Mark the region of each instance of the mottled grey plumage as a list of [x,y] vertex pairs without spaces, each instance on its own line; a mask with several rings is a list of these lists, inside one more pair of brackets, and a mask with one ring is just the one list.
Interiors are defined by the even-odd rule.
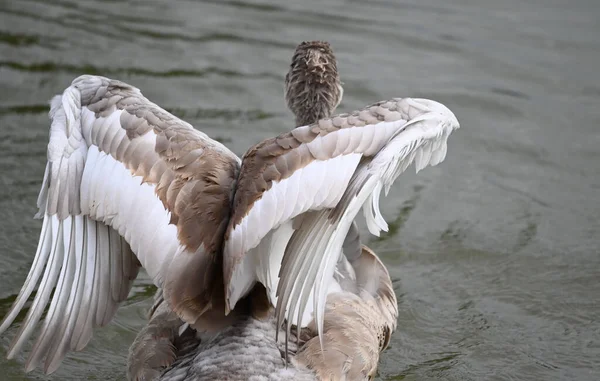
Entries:
[[174,364],[160,377],[160,381],[202,381],[215,380],[244,381],[248,380],[259,381],[285,381],[289,380],[310,381],[316,381],[314,373],[310,370],[292,366],[285,367],[279,346],[275,340],[276,328],[274,319],[260,320],[249,316],[222,331],[214,337],[201,343],[196,350],[178,358]]
[[325,351],[321,350],[314,322],[301,332],[300,349],[294,343],[298,341],[295,335],[289,348],[292,365],[286,367],[283,358],[284,344],[275,340],[278,329],[274,318],[261,320],[248,316],[211,337],[206,337],[202,340],[191,336],[188,328],[180,338],[177,333],[183,322],[176,317],[161,298],[153,307],[153,313],[148,325],[140,332],[131,348],[128,363],[128,376],[130,380],[140,381],[145,380],[178,381],[189,380],[266,380],[270,381],[289,380],[369,380],[376,374],[380,352],[386,348],[395,329],[398,311],[396,298],[388,272],[383,264],[372,250],[363,245],[360,256],[351,260],[354,284],[353,289],[331,295],[327,302],[324,333]]
[[127,362],[127,379],[136,381],[153,380],[158,378],[164,370],[173,364],[176,359],[195,351],[200,342],[193,330],[188,328],[180,332],[183,322],[164,300],[162,290],[158,289],[155,295],[155,302],[148,314],[149,319],[148,323],[138,334],[130,347]]
[[353,222],[347,235],[342,248],[346,258],[351,262],[359,258],[362,251],[362,247],[360,237],[360,233],[357,226],[356,222]]
[[[319,380],[370,380],[375,376],[380,354],[387,346],[393,332],[396,328],[396,321],[398,314],[397,301],[387,269],[372,250],[363,245],[360,256],[350,262],[356,274],[356,292],[346,291],[329,295],[326,306],[323,337],[324,349],[320,344],[320,338],[313,333],[313,337],[300,347],[295,358],[296,363],[315,371]],[[316,323],[312,322],[307,329],[316,332]]]
[[336,59],[329,43],[321,41],[302,42],[296,49],[288,72],[285,78],[285,98],[288,106],[295,116],[297,126],[310,124],[322,118],[330,116],[341,101],[343,94],[343,90],[338,72]]

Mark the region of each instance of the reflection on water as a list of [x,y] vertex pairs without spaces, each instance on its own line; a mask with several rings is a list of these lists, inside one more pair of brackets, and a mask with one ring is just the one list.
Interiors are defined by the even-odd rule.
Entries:
[[[122,79],[142,89],[146,96],[242,154],[250,144],[292,128],[292,117],[283,103],[283,78],[295,45],[305,39],[327,39],[334,45],[346,91],[340,109],[345,111],[394,96],[422,96],[443,102],[455,112],[464,127],[452,136],[446,163],[418,174],[405,173],[382,203],[390,232],[369,242],[389,266],[400,305],[399,327],[382,359],[379,374],[380,380],[526,380],[600,380],[600,273],[600,160],[600,78],[597,74],[600,51],[600,3],[594,0],[569,2],[533,0],[493,2],[414,0],[262,1],[80,1],[0,1],[0,210],[0,259],[0,316],[7,311],[28,272],[41,223],[31,219],[42,175],[48,134],[47,101],[81,73],[96,74]],[[154,289],[146,275],[141,274],[128,300],[108,327],[98,330],[86,351],[70,355],[54,377],[65,380],[123,379],[126,350],[143,322]],[[23,374],[24,355],[10,361],[3,359],[16,328],[0,338],[0,365],[7,380],[52,379],[38,372]]]

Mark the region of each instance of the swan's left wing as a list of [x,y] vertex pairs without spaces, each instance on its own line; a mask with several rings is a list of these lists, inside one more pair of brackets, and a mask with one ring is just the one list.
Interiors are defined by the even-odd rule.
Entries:
[[[325,119],[262,142],[248,151],[243,160],[224,246],[224,272],[227,307],[232,309],[240,298],[247,294],[258,280],[264,285],[276,310],[278,321],[296,322],[301,325],[312,317],[304,312],[315,314],[319,333],[322,332],[323,315],[327,294],[335,289],[334,272],[346,235],[357,213],[363,208],[369,229],[374,235],[388,228],[379,211],[379,194],[382,189],[387,191],[397,177],[415,160],[417,172],[428,165],[436,165],[445,159],[448,135],[460,126],[453,113],[443,105],[431,100],[406,98],[380,102],[362,110]],[[312,310],[305,310],[312,300]]]
[[68,351],[83,349],[92,337],[93,328],[105,325],[112,319],[120,302],[126,298],[141,264],[156,285],[162,289],[165,300],[179,317],[194,327],[211,327],[224,322],[221,258],[222,237],[227,225],[233,189],[241,161],[228,149],[144,97],[139,89],[120,81],[98,76],[81,76],[52,101],[50,137],[48,146],[46,171],[38,202],[43,223],[37,252],[26,281],[0,326],[0,335],[14,322],[37,286],[35,297],[8,351],[9,358],[16,355],[44,319],[26,365],[27,372],[44,362],[44,372],[51,373],[56,369]]

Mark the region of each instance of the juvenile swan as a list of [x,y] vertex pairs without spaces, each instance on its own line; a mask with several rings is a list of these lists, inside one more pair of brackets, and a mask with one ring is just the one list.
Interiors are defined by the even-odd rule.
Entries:
[[[396,325],[397,305],[390,278],[384,266],[370,249],[361,246],[356,226],[352,225],[343,245],[343,254],[336,266],[337,280],[346,292],[331,294],[326,304],[325,325],[329,328],[323,337],[325,351],[321,351],[314,329],[304,328],[300,341],[287,351],[295,366],[286,370],[276,340],[277,333],[283,336],[272,319],[265,322],[250,317],[211,340],[206,340],[198,347],[199,339],[189,332],[179,335],[182,323],[161,298],[162,291],[158,290],[155,304],[150,313],[150,322],[138,335],[130,350],[128,361],[128,375],[131,380],[157,379],[166,364],[178,359],[160,379],[166,380],[179,379],[181,374],[197,379],[248,379],[254,376],[261,376],[271,379],[317,379],[339,379],[342,375],[351,380],[364,378],[375,373],[380,353],[386,346]],[[306,42],[297,48],[286,78],[285,94],[289,107],[296,115],[297,124],[302,125],[330,116],[341,100],[342,91],[334,55],[329,45],[323,42]]]
[[245,380],[249,379],[368,380],[375,374],[380,351],[386,347],[396,323],[397,305],[387,270],[371,250],[361,245],[353,221],[362,208],[370,233],[377,235],[388,227],[379,210],[379,197],[414,160],[417,171],[445,160],[448,136],[460,125],[452,112],[441,104],[427,99],[400,98],[379,102],[354,112],[331,117],[343,94],[334,56],[327,42],[307,42],[297,47],[286,81],[286,99],[300,127],[252,146],[241,160],[224,146],[147,100],[138,89],[120,81],[97,76],[79,76],[52,104],[48,161],[37,207],[43,220],[38,249],[28,277],[0,328],[2,334],[12,323],[39,282],[37,294],[8,351],[8,358],[14,357],[30,337],[49,301],[49,310],[25,366],[27,372],[41,365],[47,374],[56,370],[69,350],[82,350],[91,339],[93,327],[106,325],[128,293],[141,265],[161,290],[150,321],[132,347],[128,374],[135,379]]

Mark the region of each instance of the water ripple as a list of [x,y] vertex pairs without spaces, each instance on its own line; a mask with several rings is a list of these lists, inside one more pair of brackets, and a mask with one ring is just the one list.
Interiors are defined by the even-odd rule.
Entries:
[[211,75],[216,75],[225,77],[244,78],[267,78],[281,80],[279,76],[267,72],[259,73],[244,73],[232,70],[215,67],[209,67],[202,69],[172,69],[163,71],[131,67],[100,67],[89,64],[79,65],[75,65],[63,63],[56,63],[47,61],[38,63],[28,64],[10,61],[0,61],[0,68],[4,67],[18,71],[36,73],[55,73],[60,72],[77,75],[85,74],[109,76],[113,75],[118,76],[139,76],[162,77],[205,77]]
[[36,23],[40,23],[41,22],[56,25],[65,29],[72,29],[89,33],[97,36],[110,37],[116,39],[122,38],[117,34],[112,33],[109,31],[99,30],[98,28],[90,27],[91,24],[87,22],[78,22],[79,16],[72,18],[53,18],[46,15],[41,15],[38,13],[19,10],[0,8],[0,14],[12,15],[32,20]]
[[[74,2],[55,0],[51,4],[52,6],[64,9],[70,11],[74,9],[78,10],[77,17],[84,19],[99,21],[98,18],[102,18],[102,21],[108,22],[112,24],[117,24],[121,21],[142,24],[158,24],[162,26],[169,25],[174,26],[181,25],[178,22],[169,20],[164,18],[157,18],[145,16],[143,17],[139,16],[114,13],[109,12],[111,8],[109,7],[99,7],[101,8],[83,6],[85,5],[81,2]],[[35,0],[21,0],[33,3],[48,5],[49,3],[45,1]]]
[[256,109],[250,110],[221,109],[211,108],[180,108],[182,107],[170,108],[167,107],[166,110],[175,115],[181,118],[208,119],[220,119],[228,121],[235,120],[257,121],[272,118],[278,115]]
[[49,104],[33,104],[31,105],[27,105],[5,106],[0,106],[0,116],[12,114],[22,115],[29,114],[36,114],[47,113],[49,110]]
[[[96,16],[91,16],[85,13],[76,13],[68,14],[62,17],[52,17],[22,10],[8,9],[4,9],[0,8],[0,13],[8,14],[31,19],[37,22],[41,21],[61,26],[61,27],[83,31],[99,36],[112,38],[120,41],[125,37],[130,40],[132,36],[137,36],[154,40],[177,41],[200,43],[221,42],[232,42],[251,45],[276,47],[289,50],[295,49],[295,43],[288,43],[280,42],[275,40],[236,35],[232,33],[218,32],[213,32],[202,35],[191,35],[179,32],[171,32],[159,31],[155,28],[149,29],[127,26],[119,22],[128,20],[122,20],[114,19],[112,14],[104,15],[100,14],[101,20]],[[158,20],[149,19],[147,23],[157,22]],[[161,21],[160,26],[170,25]],[[95,9],[92,15],[98,13]],[[115,30],[123,33],[114,33]],[[145,20],[141,17],[138,21]]]
[[266,4],[252,3],[234,0],[232,1],[208,0],[198,0],[198,2],[206,3],[211,4],[216,4],[220,5],[229,6],[241,9],[249,9],[266,12],[283,11],[287,9],[280,6],[270,4]]
[[[244,110],[236,109],[200,108],[166,107],[162,107],[167,111],[182,119],[206,119],[210,120],[239,121],[259,121],[277,117],[278,115],[257,109]],[[32,104],[30,105],[22,105],[0,106],[0,116],[11,115],[25,115],[46,114],[49,110],[49,104]]]
[[252,45],[277,47],[284,49],[292,50],[296,47],[294,43],[284,43],[273,40],[241,36],[235,34],[219,32],[210,33],[198,36],[193,36],[181,33],[165,32],[161,32],[154,30],[133,28],[122,26],[116,27],[120,30],[130,35],[132,34],[148,38],[160,40],[175,40],[188,42],[201,43],[220,41],[233,42]]
[[39,36],[35,35],[25,34],[19,34],[1,31],[0,32],[0,43],[1,43],[13,46],[21,46],[40,45],[41,40],[42,40]]

